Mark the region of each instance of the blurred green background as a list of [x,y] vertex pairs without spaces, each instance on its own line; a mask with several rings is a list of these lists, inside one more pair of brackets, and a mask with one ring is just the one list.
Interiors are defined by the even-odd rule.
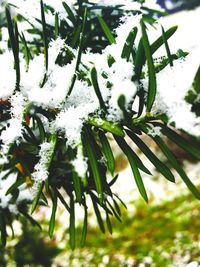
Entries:
[[197,267],[200,263],[200,216],[199,211],[200,205],[199,201],[194,199],[192,195],[185,195],[180,197],[176,197],[172,200],[164,201],[160,203],[154,203],[154,200],[148,205],[141,200],[137,200],[129,204],[134,206],[134,211],[130,211],[123,209],[123,223],[113,221],[113,234],[106,233],[105,235],[99,232],[99,228],[94,226],[89,227],[86,246],[72,251],[70,250],[67,239],[67,230],[62,227],[58,222],[56,231],[62,231],[62,236],[58,241],[56,237],[52,240],[50,240],[45,229],[45,221],[42,222],[43,227],[43,231],[22,221],[21,228],[18,235],[8,243],[6,249],[1,248],[0,253],[0,266],[32,266],[36,267],[43,266],[48,267],[53,266],[68,267],[89,266],[108,266],[113,267],[124,266],[161,266],[165,267],[172,266],[180,267],[185,266]]

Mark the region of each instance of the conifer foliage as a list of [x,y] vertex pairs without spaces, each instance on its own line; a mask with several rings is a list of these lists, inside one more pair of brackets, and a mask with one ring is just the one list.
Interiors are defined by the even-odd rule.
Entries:
[[[176,33],[177,26],[165,29],[158,25],[155,18],[166,13],[156,5],[132,1],[76,1],[56,2],[42,1],[22,1],[22,5],[4,1],[2,20],[1,41],[2,46],[0,57],[1,65],[5,66],[1,73],[0,88],[0,166],[1,170],[0,181],[0,235],[2,244],[6,245],[7,227],[12,227],[12,222],[22,216],[36,225],[39,224],[33,219],[35,210],[41,206],[48,205],[53,208],[49,222],[49,236],[53,237],[58,205],[63,205],[69,213],[69,229],[70,243],[72,250],[76,245],[76,206],[80,205],[84,212],[81,246],[85,244],[88,222],[88,202],[91,202],[101,231],[105,233],[105,221],[109,231],[112,233],[111,216],[121,221],[120,207],[125,203],[111,190],[118,177],[115,166],[115,156],[112,145],[114,141],[127,158],[131,167],[136,185],[143,199],[148,203],[148,194],[141,173],[152,175],[130,144],[134,143],[168,182],[175,182],[174,169],[195,197],[200,199],[200,193],[180,165],[178,160],[166,143],[167,137],[198,160],[200,159],[200,148],[191,144],[176,131],[176,123],[180,130],[188,130],[176,122],[163,99],[159,102],[162,92],[162,78],[166,70],[168,79],[176,67],[180,72],[180,65],[187,64],[187,54],[181,50],[172,54],[167,41]],[[158,146],[171,165],[166,165],[157,157],[143,140],[147,134]],[[191,112],[190,126],[193,130],[192,134],[198,136],[200,127],[199,118]],[[194,85],[198,94],[199,81],[194,72],[195,81]],[[163,55],[157,58],[156,54],[163,46]],[[191,106],[185,101],[186,108]]]

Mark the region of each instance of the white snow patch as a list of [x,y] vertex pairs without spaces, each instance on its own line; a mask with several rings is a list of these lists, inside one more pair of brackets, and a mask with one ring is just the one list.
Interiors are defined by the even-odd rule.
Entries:
[[169,122],[175,122],[177,128],[185,131],[195,136],[200,136],[200,118],[195,115],[191,110],[191,105],[187,103],[184,99],[188,91],[192,87],[192,83],[199,64],[199,58],[196,53],[194,53],[187,57],[186,60],[180,60],[174,61],[174,66],[172,67],[168,66],[157,75],[157,93],[155,102],[153,106],[152,113],[165,113],[169,118]]

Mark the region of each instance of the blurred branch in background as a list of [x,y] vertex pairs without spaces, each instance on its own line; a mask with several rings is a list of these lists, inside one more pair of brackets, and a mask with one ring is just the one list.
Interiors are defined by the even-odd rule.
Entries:
[[200,4],[199,0],[167,0],[157,0],[160,6],[167,10],[167,12],[171,13],[175,13],[180,11],[185,10],[193,9],[200,5]]

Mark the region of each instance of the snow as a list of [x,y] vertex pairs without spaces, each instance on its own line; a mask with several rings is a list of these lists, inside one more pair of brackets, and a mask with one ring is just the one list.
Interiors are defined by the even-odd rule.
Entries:
[[[44,59],[44,55],[40,55],[35,57],[30,62],[28,71],[23,72],[22,75],[21,87],[23,92],[27,97],[30,103],[31,101],[38,106],[49,108],[58,108],[65,99],[71,83],[75,70],[75,65],[76,61],[74,59],[71,63],[61,67],[55,63],[58,55],[62,50],[64,46],[64,40],[59,38],[56,40],[51,42],[49,46],[49,68],[47,73],[48,79],[42,89],[41,84],[44,77],[45,72]],[[38,99],[38,94],[40,96]]]
[[144,7],[155,10],[163,11],[163,9],[157,4],[157,0],[146,0],[145,3],[142,4],[138,2],[130,0],[108,0],[110,1],[102,0],[94,0],[90,2],[92,2],[96,4],[98,6],[117,6],[121,9],[129,11],[137,11],[141,10],[141,7]]
[[[59,36],[56,40],[53,40],[53,38],[49,44],[48,52],[50,56],[49,61],[50,59],[49,65],[49,69],[54,68],[56,59],[57,59],[59,53],[61,52],[65,45],[65,40],[60,38]],[[68,47],[70,50],[72,49]]]
[[160,136],[161,134],[161,130],[162,128],[158,126],[154,126],[156,127],[153,127],[149,129],[148,130],[148,135],[152,136],[153,137]]
[[23,118],[24,107],[26,104],[26,100],[22,94],[18,92],[17,92],[13,95],[12,95],[10,99],[11,107],[10,111],[12,116],[13,117],[19,120],[22,120]]
[[5,130],[2,131],[1,138],[2,142],[6,145],[8,145],[12,143],[20,137],[22,136],[22,131],[23,127],[22,126],[22,122],[19,120],[15,118],[10,120],[8,125]]
[[[107,102],[108,100],[108,112],[107,119],[115,122],[119,121],[124,117],[118,105],[118,99],[120,95],[124,95],[126,100],[126,107],[132,101],[137,91],[137,86],[132,80],[134,73],[134,68],[132,62],[127,62],[126,59],[121,58],[121,54],[127,37],[129,33],[134,27],[139,25],[139,23],[141,16],[132,16],[125,16],[121,21],[120,26],[116,30],[117,37],[116,38],[116,44],[113,44],[106,47],[102,54],[93,54],[88,52],[82,56],[83,62],[91,66],[95,65],[98,74],[98,81],[102,96],[104,101]],[[114,60],[113,66],[109,66],[107,62],[110,56],[112,56]]]
[[17,92],[12,96],[9,99],[11,106],[10,110],[11,118],[12,119],[8,120],[5,130],[3,130],[1,134],[0,139],[3,143],[3,149],[5,153],[8,149],[10,144],[17,140],[22,136],[23,126],[22,127],[23,113],[25,108],[26,102],[26,100],[22,94]]
[[72,161],[71,162],[72,166],[73,164],[74,169],[79,176],[79,177],[83,178],[87,175],[86,174],[88,168],[87,161],[84,157],[83,155],[82,146],[79,146],[78,148],[78,152],[76,158]]
[[174,66],[172,67],[168,66],[162,71],[158,73],[157,78],[157,94],[155,102],[153,108],[152,112],[156,114],[157,113],[164,113],[168,115],[169,119],[169,123],[175,122],[176,127],[190,133],[191,135],[198,136],[200,135],[200,118],[191,112],[191,105],[187,103],[184,99],[188,91],[192,86],[193,80],[199,64],[199,60],[197,57],[196,53],[192,53],[184,60],[180,60],[174,61]]
[[157,2],[157,0],[148,0],[142,5],[150,9],[155,10],[163,10]]
[[37,187],[37,186],[40,182],[45,181],[48,177],[49,172],[48,171],[48,165],[53,153],[54,147],[53,143],[51,142],[45,142],[40,145],[39,158],[39,162],[35,165],[34,170],[34,171],[32,174],[32,178],[33,178],[35,182],[35,186]]
[[[50,72],[49,77],[48,75],[48,80],[44,86],[43,88],[40,88],[39,84],[34,87],[32,87],[28,93],[28,97],[29,101],[34,103],[34,104],[38,106],[42,106],[44,108],[58,108],[60,105],[65,99],[71,83],[74,72],[75,66],[75,64],[70,64],[72,65],[67,65],[63,67],[58,66],[55,66],[54,70]],[[40,98],[38,98],[38,95],[40,95]]]
[[96,96],[92,88],[88,88],[85,82],[77,81],[70,97],[67,99],[65,107],[58,115],[55,121],[55,128],[60,131],[64,133],[67,140],[67,144],[73,147],[75,147],[80,144],[81,140],[81,132],[83,124],[87,119],[90,113],[92,113],[99,108],[99,104]]
[[[41,54],[37,56],[35,56],[31,61],[30,59],[28,71],[26,70],[24,66],[25,66],[24,62],[22,61],[20,65],[21,74],[21,78],[20,87],[24,95],[28,95],[27,94],[31,89],[32,88],[38,87],[42,81],[45,72],[44,61],[44,56],[45,55]],[[33,74],[34,72],[34,76]]]
[[6,195],[6,193],[7,191],[16,180],[16,174],[14,173],[9,174],[6,179],[2,179],[6,173],[5,171],[0,173],[0,209],[7,209],[14,214],[16,214],[18,213],[18,209],[17,207],[19,203],[25,200],[32,200],[32,195],[30,191],[25,187],[23,185],[19,187],[19,196],[16,201],[17,202],[13,204],[11,200],[12,200],[12,195],[10,194]]
[[[115,30],[117,36],[116,39],[116,44],[113,44],[109,46],[105,49],[105,51],[107,54],[111,54],[115,59],[118,58],[122,59],[121,58],[121,53],[123,49],[124,45],[129,34],[132,30],[134,27],[138,27],[139,32],[138,34],[141,38],[140,29],[140,21],[142,17],[142,15],[138,15],[128,14],[120,18],[120,22],[118,27]],[[136,46],[137,44],[139,40],[139,36],[136,40]]]
[[15,88],[16,77],[15,74],[14,65],[14,61],[13,57],[12,52],[6,51],[5,53],[1,54],[0,55],[0,62],[6,62],[6,64],[0,64],[0,70],[1,74],[0,85],[1,90],[0,91],[0,100],[6,100],[13,92]]
[[[177,52],[177,50],[181,48],[182,50],[190,53],[195,51],[196,50],[198,58],[199,56],[200,58],[199,52],[198,52],[200,48],[200,39],[196,25],[199,25],[200,21],[200,7],[199,7],[194,10],[188,11],[182,11],[176,14],[170,15],[171,16],[162,17],[159,19],[159,23],[163,25],[165,29],[167,29],[175,25],[178,25],[178,28],[175,34],[168,40],[169,46],[171,50],[172,53]],[[160,56],[162,52],[160,50]]]
[[135,84],[130,80],[126,79],[122,80],[118,78],[116,78],[113,82],[113,87],[111,95],[108,106],[109,106],[109,110],[108,112],[107,119],[110,121],[116,122],[121,120],[122,118],[123,120],[123,114],[118,105],[118,100],[121,95],[125,96],[125,106],[127,109],[129,104],[134,97],[137,91],[137,88]]
[[104,0],[95,0],[91,1],[93,2],[98,6],[119,6],[123,9],[140,10],[141,6],[141,4],[136,2],[134,2],[130,0],[112,0],[108,1]]

